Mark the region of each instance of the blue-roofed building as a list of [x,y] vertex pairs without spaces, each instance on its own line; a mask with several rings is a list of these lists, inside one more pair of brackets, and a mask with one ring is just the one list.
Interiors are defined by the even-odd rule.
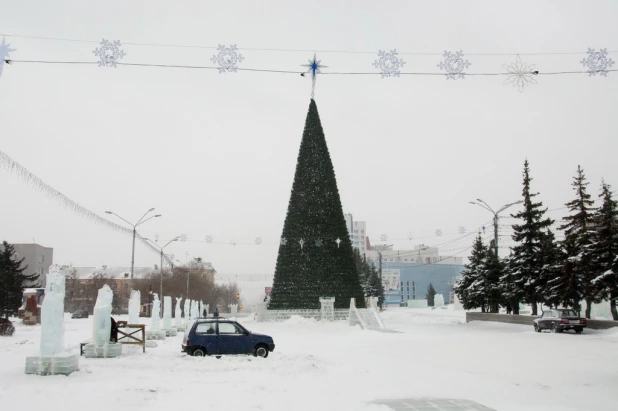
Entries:
[[[408,300],[424,300],[430,283],[432,284],[437,293],[443,295],[445,303],[451,303],[453,287],[457,278],[465,267],[461,264],[435,264],[388,262],[383,261],[382,266],[383,279],[385,283],[390,280],[388,286],[389,290],[387,291],[385,286],[385,305],[406,305]],[[396,290],[394,282],[398,282],[398,287]]]

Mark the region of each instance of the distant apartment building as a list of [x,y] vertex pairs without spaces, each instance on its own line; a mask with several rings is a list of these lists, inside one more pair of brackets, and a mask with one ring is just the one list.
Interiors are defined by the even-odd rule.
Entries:
[[[11,244],[15,249],[14,259],[19,260],[23,258],[23,261],[21,267],[25,269],[24,274],[30,275],[33,274],[39,274],[39,279],[38,281],[44,288],[45,284],[46,276],[49,272],[50,267],[53,263],[53,248],[49,247],[45,247],[38,244],[33,243],[31,244]],[[2,244],[0,244],[0,248],[3,248]]]
[[345,219],[349,234],[353,247],[358,249],[361,255],[366,253],[368,249],[368,245],[367,243],[368,239],[366,231],[366,221],[355,221],[352,214],[344,214]]
[[[438,247],[432,247],[421,244],[416,246],[411,250],[386,250],[382,251],[382,258],[383,262],[398,262],[405,263],[428,264],[444,264],[463,265],[463,257],[447,256],[440,256]],[[366,252],[367,259],[377,262],[379,257],[378,251],[371,249]]]

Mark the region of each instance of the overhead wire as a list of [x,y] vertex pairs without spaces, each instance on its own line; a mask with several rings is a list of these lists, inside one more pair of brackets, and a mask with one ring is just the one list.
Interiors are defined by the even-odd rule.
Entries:
[[[377,51],[359,50],[340,50],[318,49],[304,49],[261,47],[238,47],[237,50],[270,52],[305,53],[355,54],[368,54],[375,55]],[[578,55],[587,54],[587,51],[569,51],[565,52],[531,52],[487,53],[474,52],[472,53],[465,53],[466,56],[517,56],[570,55]],[[101,40],[76,39],[60,37],[39,36],[4,33],[0,33],[0,36],[27,39],[65,42],[99,44]],[[217,50],[218,46],[176,44],[156,43],[128,42],[122,41],[122,45],[130,46],[149,47],[203,49]],[[400,55],[417,56],[443,56],[445,52],[418,52],[402,51],[396,53]],[[618,50],[610,50],[606,53],[618,53]]]

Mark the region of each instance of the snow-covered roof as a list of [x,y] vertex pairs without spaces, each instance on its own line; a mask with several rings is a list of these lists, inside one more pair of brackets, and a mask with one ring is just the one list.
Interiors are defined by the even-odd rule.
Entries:
[[[77,278],[82,279],[88,279],[97,274],[103,274],[106,278],[117,279],[129,279],[130,277],[131,267],[114,267],[105,266],[101,267],[73,267],[64,270],[68,270],[75,269]],[[155,271],[152,267],[134,267],[133,274],[133,278],[143,278],[147,275]]]

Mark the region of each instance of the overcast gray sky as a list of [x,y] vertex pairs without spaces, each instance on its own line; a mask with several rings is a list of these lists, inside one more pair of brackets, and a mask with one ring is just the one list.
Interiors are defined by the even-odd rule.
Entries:
[[[220,74],[216,71],[138,67],[100,68],[95,65],[16,64],[5,67],[0,80],[0,149],[67,197],[103,216],[108,209],[135,221],[151,206],[164,215],[145,224],[139,232],[162,241],[184,233],[189,239],[166,248],[181,260],[201,256],[223,274],[264,274],[273,273],[310,95],[311,80],[298,75],[246,72]],[[390,242],[404,249],[419,243],[432,245],[458,238],[461,225],[470,232],[491,219],[490,213],[467,202],[480,197],[495,208],[521,198],[521,173],[525,157],[530,160],[534,189],[549,209],[561,207],[574,196],[570,185],[578,164],[583,166],[595,198],[602,178],[618,189],[618,174],[616,170],[618,78],[616,71],[605,77],[582,75],[543,76],[521,94],[500,77],[474,77],[453,81],[441,77],[319,76],[315,95],[337,177],[344,211],[366,222],[373,243],[386,233]],[[104,1],[42,1],[0,0],[0,33],[91,40],[109,39],[123,42],[212,46],[237,44],[245,60],[240,67],[300,71],[312,52],[252,51],[244,48],[317,50],[326,71],[371,72],[379,50],[426,53],[462,50],[471,64],[468,72],[502,72],[515,55],[485,56],[472,54],[585,52],[588,48],[618,50],[617,1],[324,1]],[[54,248],[55,263],[88,266],[130,264],[131,238],[82,219],[24,184],[18,177],[0,168],[0,238],[16,243],[33,241]],[[93,43],[65,42],[8,37],[14,60],[96,61]],[[126,63],[210,65],[214,49],[124,46]],[[541,72],[582,70],[583,54],[521,56]],[[439,72],[440,56],[403,55],[405,72]],[[158,256],[140,244],[136,250],[136,266],[157,264]],[[455,254],[473,243],[471,238],[444,247],[446,254]],[[325,53],[318,50],[369,51],[364,53]],[[263,237],[264,245],[254,245],[255,237]],[[558,219],[564,209],[550,213]],[[203,241],[208,234],[216,244]]]

